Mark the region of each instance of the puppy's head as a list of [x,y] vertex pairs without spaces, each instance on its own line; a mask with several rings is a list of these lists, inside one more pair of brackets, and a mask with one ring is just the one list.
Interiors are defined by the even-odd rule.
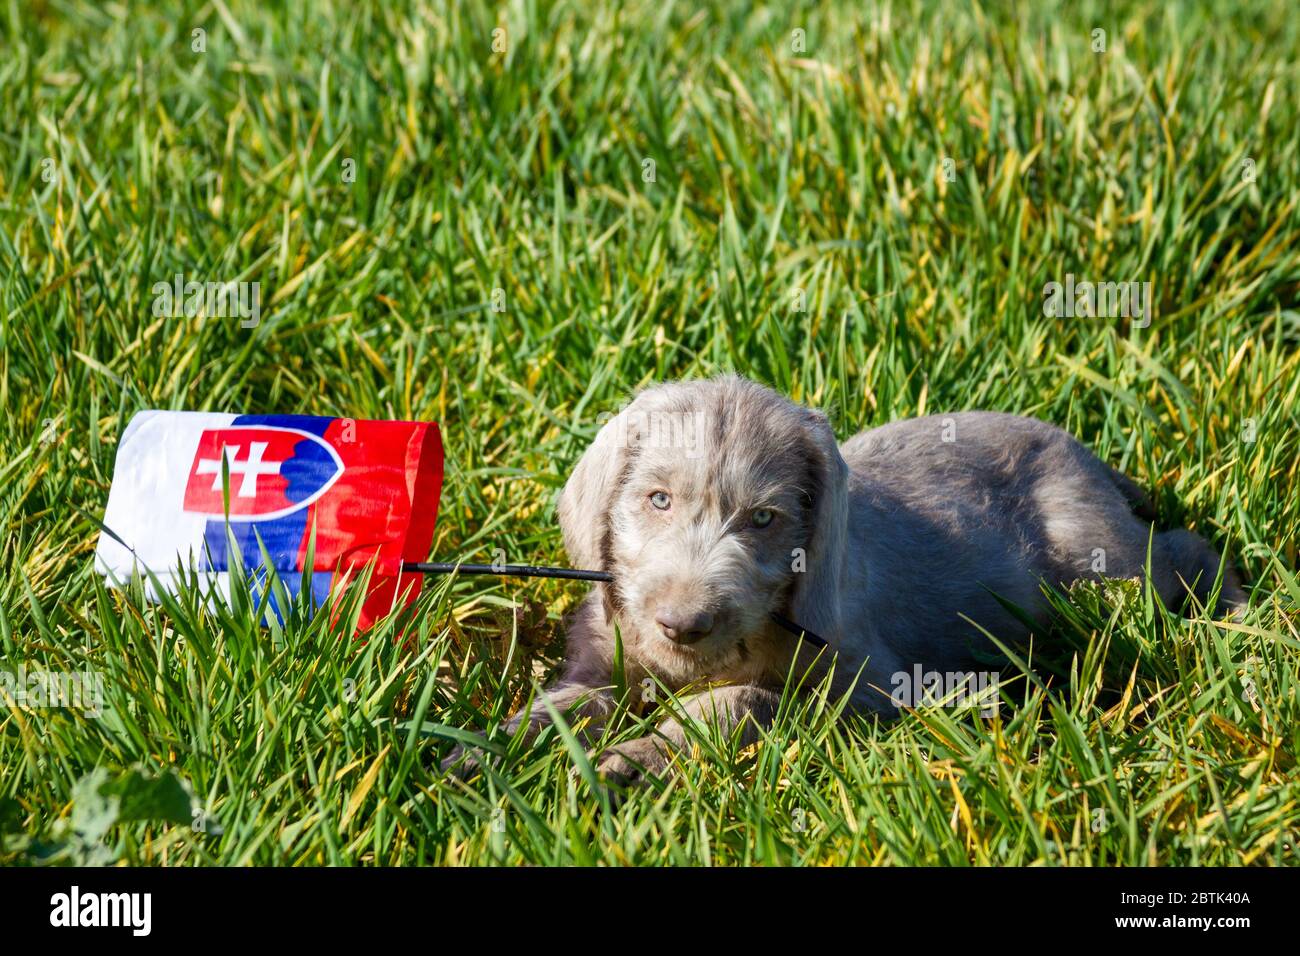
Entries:
[[672,383],[645,391],[619,415],[604,426],[568,481],[559,501],[559,516],[569,556],[576,564],[611,571],[616,581],[603,587],[606,616],[619,626],[626,647],[645,665],[671,679],[692,680],[774,659],[777,641],[793,647],[795,638],[770,626],[770,612],[780,612],[830,639],[838,626],[838,575],[845,545],[847,470],[825,418],[747,380],[728,377],[714,380]]

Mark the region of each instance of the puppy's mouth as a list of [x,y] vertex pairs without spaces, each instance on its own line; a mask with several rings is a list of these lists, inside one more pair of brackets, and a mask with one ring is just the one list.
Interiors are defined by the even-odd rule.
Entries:
[[679,640],[669,638],[658,632],[656,643],[665,652],[685,658],[698,658],[709,655],[714,648],[720,645],[719,637],[715,634]]
[[714,632],[705,633],[691,632],[681,634],[663,634],[672,644],[682,648],[690,648],[706,641],[714,635]]

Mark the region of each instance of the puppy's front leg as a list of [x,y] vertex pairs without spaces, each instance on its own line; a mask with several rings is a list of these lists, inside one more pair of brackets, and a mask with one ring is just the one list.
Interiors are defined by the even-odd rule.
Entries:
[[[583,717],[590,717],[592,726],[587,729],[588,734],[601,725],[614,706],[613,692],[609,687],[597,687],[581,681],[564,679],[541,691],[534,699],[531,707],[516,714],[505,723],[504,729],[511,737],[525,724],[525,741],[530,742],[554,720],[543,699],[550,703],[551,707],[570,721]],[[465,747],[458,745],[442,762],[443,770],[455,768],[460,776],[467,776],[478,768],[478,758]]]
[[654,733],[611,748],[599,761],[598,769],[610,783],[620,786],[638,785],[665,770],[675,751],[684,748],[689,738],[683,722],[707,723],[729,734],[740,727],[739,745],[746,746],[758,741],[761,731],[772,723],[778,710],[781,693],[772,689],[751,685],[729,685],[712,688],[684,700],[681,714],[658,725]]
[[505,725],[506,731],[512,735],[526,722],[525,740],[531,741],[539,732],[554,721],[547,704],[570,722],[583,717],[591,718],[587,733],[598,730],[614,707],[613,690],[608,686],[597,687],[581,681],[562,680],[543,691],[533,700],[531,708],[516,714]]

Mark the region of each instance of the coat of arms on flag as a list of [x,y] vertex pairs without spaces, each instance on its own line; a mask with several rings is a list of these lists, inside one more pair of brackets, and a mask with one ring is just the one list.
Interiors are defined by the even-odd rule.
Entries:
[[[409,603],[420,590],[421,574],[403,573],[402,564],[426,558],[435,527],[443,470],[442,448],[437,426],[432,423],[358,420],[309,416],[143,411],[132,417],[119,445],[104,523],[96,554],[96,569],[118,583],[147,568],[165,588],[174,586],[176,574],[197,571],[221,591],[228,588],[231,566],[262,575],[269,562],[293,597],[300,588],[304,572],[309,570],[313,601],[324,604],[336,575],[374,566],[360,624],[364,627],[399,603]],[[310,568],[306,561],[314,533],[314,550]]]

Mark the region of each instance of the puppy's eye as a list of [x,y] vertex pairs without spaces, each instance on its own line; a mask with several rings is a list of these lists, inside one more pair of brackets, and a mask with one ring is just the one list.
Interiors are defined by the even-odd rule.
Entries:
[[754,511],[751,517],[751,521],[754,527],[759,528],[764,528],[771,524],[775,514],[771,509],[761,508]]
[[669,509],[671,504],[671,497],[668,493],[661,491],[657,491],[650,496],[650,502],[657,510],[665,511]]

